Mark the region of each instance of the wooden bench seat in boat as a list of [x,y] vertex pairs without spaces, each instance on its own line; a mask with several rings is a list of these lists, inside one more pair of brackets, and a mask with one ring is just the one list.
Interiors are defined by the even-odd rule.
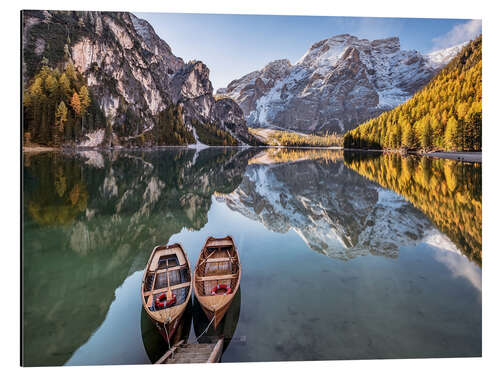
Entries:
[[172,271],[179,270],[184,268],[187,269],[187,266],[185,265],[181,265],[179,266],[171,267],[163,269],[157,270],[156,273],[157,274],[163,273],[168,271]]
[[238,276],[238,274],[228,274],[224,275],[216,275],[210,276],[198,277],[197,280],[198,282],[205,281],[225,280],[228,279],[236,279]]
[[206,263],[226,262],[231,261],[236,259],[233,257],[221,257],[219,258],[208,258],[206,259]]
[[229,247],[234,245],[233,241],[230,239],[215,239],[207,241],[205,247],[209,248],[220,247]]
[[158,268],[158,263],[161,257],[162,257],[170,255],[176,255],[179,262],[179,266],[186,264],[186,261],[183,254],[183,250],[179,247],[175,247],[173,248],[167,248],[156,251],[153,258],[152,259],[149,264],[149,271],[156,271]]
[[[166,288],[151,290],[153,291],[144,292],[144,296],[146,297],[152,294],[157,294],[165,292],[167,292],[169,288],[167,286]],[[174,286],[171,287],[171,288],[174,292],[176,289],[183,288],[187,287],[191,285],[191,282],[185,282],[187,283],[178,284]]]

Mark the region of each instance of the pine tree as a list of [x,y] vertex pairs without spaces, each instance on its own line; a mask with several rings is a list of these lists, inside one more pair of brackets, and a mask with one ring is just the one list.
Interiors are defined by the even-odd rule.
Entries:
[[67,120],[67,108],[64,102],[62,101],[61,101],[58,106],[55,115],[56,121],[56,125],[54,131],[54,137],[53,137],[55,146],[60,144],[60,139],[64,129],[64,125]]
[[421,147],[425,150],[429,149],[432,145],[432,137],[433,133],[432,128],[429,121],[425,120],[422,126],[422,132],[420,138],[420,143]]
[[409,149],[414,149],[418,147],[418,141],[414,130],[412,126],[407,122],[406,121],[403,125],[402,141],[402,145],[408,148]]
[[84,121],[85,116],[87,112],[87,110],[90,105],[90,99],[88,90],[86,85],[84,85],[80,88],[79,93],[79,97],[81,105],[80,115],[81,117],[81,133],[83,133]]
[[72,97],[71,102],[71,106],[76,116],[78,117],[81,115],[82,109],[81,103],[79,95],[75,91]]
[[47,111],[47,106],[45,101],[44,101],[41,106],[41,118],[39,130],[39,134],[38,141],[43,144],[48,144],[49,140],[49,131]]
[[86,113],[91,101],[90,100],[89,93],[86,85],[83,85],[80,89],[79,93],[79,97],[81,105],[81,114],[83,115]]
[[446,126],[445,135],[445,145],[446,149],[451,150],[455,149],[458,145],[459,144],[458,137],[458,123],[455,117],[450,117],[452,118],[449,118]]
[[59,78],[59,86],[61,91],[67,100],[69,100],[71,97],[71,85],[66,73],[62,73],[60,77]]
[[62,131],[64,124],[67,120],[67,108],[64,102],[62,100],[57,107],[56,116],[56,123],[59,129]]
[[77,76],[76,71],[73,64],[70,62],[69,61],[66,65],[65,72],[72,85],[77,81]]

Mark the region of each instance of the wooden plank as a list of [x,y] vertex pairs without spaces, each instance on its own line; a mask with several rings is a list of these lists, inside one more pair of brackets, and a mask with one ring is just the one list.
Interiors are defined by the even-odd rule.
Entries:
[[163,364],[174,352],[179,346],[183,344],[184,340],[180,340],[177,344],[166,352],[160,359],[155,362],[155,364]]
[[204,259],[200,262],[199,263],[196,267],[197,268],[204,264],[206,262],[207,262],[210,257],[214,254],[215,254],[215,250],[214,252],[212,252]]
[[[149,295],[166,292],[170,289],[167,287],[166,288],[158,289],[147,292],[144,293],[144,297],[151,296]],[[172,290],[175,290],[181,288],[187,287],[191,285],[191,282],[185,282],[187,283],[178,284],[171,287]]]
[[151,289],[150,291],[145,293],[144,295],[146,296],[147,295],[151,295],[154,290],[155,285],[156,283],[157,273],[155,272],[153,276],[153,280],[151,285]]
[[211,353],[207,361],[207,363],[213,363],[218,362],[218,361],[220,358],[223,346],[223,338],[220,338]]
[[239,276],[236,274],[228,274],[224,275],[218,275],[210,276],[198,277],[196,280],[197,282],[208,281],[222,280],[231,279],[237,278]]
[[206,246],[209,247],[217,247],[228,246],[232,246],[233,244],[233,242],[231,240],[227,239],[223,239],[219,240],[212,240],[208,241]]
[[221,258],[217,258],[207,259],[206,261],[207,263],[224,262],[231,261],[235,259],[234,257],[223,257]]
[[176,255],[180,265],[185,265],[187,261],[187,258],[185,258],[182,248],[176,245],[175,247],[165,249],[157,251],[155,253],[153,257],[150,262],[149,271],[155,271],[157,270],[159,258],[163,256],[174,255]]
[[157,269],[156,274],[163,273],[169,271],[173,271],[183,269],[187,269],[187,266],[185,265],[181,265],[179,266],[172,267],[165,269],[158,270]]

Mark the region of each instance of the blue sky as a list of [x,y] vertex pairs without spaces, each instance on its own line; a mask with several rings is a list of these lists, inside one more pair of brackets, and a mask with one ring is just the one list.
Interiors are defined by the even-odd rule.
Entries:
[[250,72],[264,67],[268,62],[278,59],[287,58],[294,64],[313,43],[334,35],[346,33],[371,40],[395,36],[400,37],[402,49],[415,49],[424,53],[458,44],[471,39],[481,32],[481,21],[458,19],[420,19],[297,16],[201,14],[164,13],[134,13],[139,17],[147,20],[153,27],[158,35],[170,45],[174,54],[186,60],[200,59],[210,68],[210,78],[215,89],[226,86],[230,81]]

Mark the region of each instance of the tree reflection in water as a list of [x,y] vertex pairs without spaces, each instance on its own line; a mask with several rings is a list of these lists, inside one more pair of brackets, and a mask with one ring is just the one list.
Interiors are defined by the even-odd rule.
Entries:
[[482,169],[480,163],[466,163],[443,159],[434,159],[425,157],[409,156],[403,157],[396,154],[370,154],[346,152],[344,160],[346,165],[365,177],[401,195],[429,217],[439,230],[446,234],[453,242],[468,258],[481,265],[482,261]]

